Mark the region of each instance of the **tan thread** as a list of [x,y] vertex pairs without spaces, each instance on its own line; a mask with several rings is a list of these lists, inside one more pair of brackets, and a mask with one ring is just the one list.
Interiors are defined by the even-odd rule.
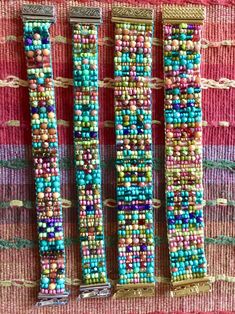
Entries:
[[64,126],[65,127],[69,127],[70,126],[70,122],[62,119],[58,119],[60,120],[57,120],[58,125]]
[[13,200],[11,201],[10,202],[10,207],[22,207],[23,205],[23,201],[19,200]]
[[71,44],[72,44],[72,43],[71,39],[69,39],[61,35],[58,35],[53,38],[51,40],[52,43],[58,43],[69,44],[67,43]]
[[[226,121],[222,121],[214,122],[214,121],[209,123],[206,121],[202,121],[202,126],[205,127],[212,126],[217,127],[215,126],[222,127],[231,127],[234,125],[230,123],[232,122]],[[21,127],[21,123],[20,120],[7,120],[9,121],[1,122],[0,121],[0,126]],[[70,121],[60,119],[57,120],[58,125],[66,127],[68,127],[71,125]],[[113,128],[114,126],[114,121],[109,120],[105,120],[107,121],[102,122],[103,126],[109,128]],[[152,124],[157,125],[161,125],[162,123],[162,121],[158,120],[152,120]]]
[[2,37],[4,36],[0,37],[0,44],[6,44],[8,42],[12,41],[21,42],[23,39],[23,37],[21,36],[18,37],[14,35],[8,35],[4,37]]
[[216,204],[222,206],[227,206],[228,204],[228,200],[227,199],[219,198],[217,199],[216,200]]
[[26,87],[28,86],[28,82],[25,80],[23,80],[15,76],[11,75],[8,75],[6,79],[2,80],[0,80],[0,87],[5,87],[18,88],[19,86]]
[[103,202],[104,206],[110,207],[111,208],[115,208],[116,206],[116,201],[113,199],[105,199]]
[[230,276],[223,274],[219,274],[214,276],[209,276],[210,280],[213,282],[219,281],[223,281],[228,282],[235,283],[235,278],[234,276]]
[[[214,200],[205,200],[203,201],[203,205],[206,205],[211,203],[212,201],[215,205],[224,206],[228,206],[228,203],[235,202],[235,201],[230,200],[221,198],[218,198]],[[116,200],[114,199],[108,198],[103,201],[104,206],[106,206],[112,208],[116,207]],[[10,206],[13,207],[22,207],[24,206],[24,202],[21,200],[11,200],[10,202]],[[68,208],[72,207],[72,201],[67,199],[62,199],[62,207],[64,208]],[[153,198],[153,207],[158,208],[160,208],[162,204],[162,201],[159,199]]]
[[[39,281],[36,281],[21,279],[11,279],[7,280],[0,280],[0,286],[5,287],[12,287],[10,286],[23,287],[33,288],[39,285]],[[235,277],[223,274],[216,274],[218,275],[213,275],[209,276],[209,280],[213,283],[218,281],[222,281],[231,283],[235,283]],[[72,286],[78,286],[81,282],[81,280],[77,278],[66,278],[66,284]],[[157,282],[162,283],[170,283],[170,278],[161,276],[157,276],[159,277],[156,277]],[[112,281],[115,282],[115,280]]]
[[104,127],[108,127],[113,128],[114,126],[114,121],[109,120],[105,120],[107,121],[103,121],[105,122],[103,123]]
[[6,122],[6,124],[7,126],[20,127],[20,121],[18,120],[10,120]]
[[81,282],[82,281],[76,278],[66,278],[66,284],[69,285],[75,286],[79,286]]
[[157,120],[152,120],[152,123],[157,125],[161,125],[163,123],[161,121]]
[[225,89],[234,88],[235,86],[235,80],[231,80],[226,78],[221,78],[217,81],[210,79],[202,78],[201,80],[203,89],[212,88],[221,89]]
[[73,86],[73,79],[60,77],[57,77],[54,81],[55,87],[59,87],[68,88],[69,86]]
[[228,127],[230,126],[230,123],[227,121],[220,121],[218,122],[219,126]]
[[63,209],[64,208],[71,208],[72,206],[72,202],[70,200],[66,199],[61,199]]
[[[235,46],[235,40],[226,39],[221,41],[210,41],[207,39],[203,38],[201,41],[201,46],[203,49],[212,48],[216,48],[226,46]],[[12,41],[18,42],[22,42],[23,44],[23,40],[22,36],[8,35],[6,36],[0,37],[0,44],[5,44]],[[114,42],[112,38],[108,37],[104,37],[100,39],[99,38],[98,44],[101,46],[105,46],[109,47],[114,46]],[[51,40],[53,44],[54,43],[71,44],[71,40],[61,35],[57,35]],[[162,40],[154,37],[153,40],[153,45],[156,46],[162,46]]]
[[201,41],[201,47],[204,49],[211,47],[212,48],[216,48],[224,46],[235,46],[235,40],[224,40],[215,42],[211,41],[208,40],[203,38]]
[[[201,79],[202,83],[202,88],[206,89],[210,88],[217,89],[225,89],[234,88],[235,86],[235,80],[231,80],[226,78],[221,78],[217,81],[210,79],[203,78]],[[0,87],[8,87],[17,88],[21,86],[23,87],[27,87],[28,86],[28,82],[17,77],[12,75],[5,77],[5,79],[1,80],[0,81]],[[66,88],[73,86],[73,80],[74,79],[70,78],[57,77],[54,81],[55,87],[59,87]],[[151,88],[154,89],[159,89],[163,88],[164,84],[163,80],[159,78],[155,77],[154,77],[150,79],[149,83]],[[107,77],[102,80],[99,80],[99,87],[102,88],[113,88],[114,80],[111,78]]]
[[98,40],[98,44],[101,46],[105,46],[110,47],[114,46],[114,40],[112,38],[108,37],[103,37],[105,38],[102,38]]

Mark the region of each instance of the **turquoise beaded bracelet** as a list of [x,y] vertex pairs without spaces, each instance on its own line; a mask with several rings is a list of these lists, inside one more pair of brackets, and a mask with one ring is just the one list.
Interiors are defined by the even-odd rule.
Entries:
[[112,20],[115,24],[114,86],[115,110],[116,152],[117,189],[116,190],[118,219],[118,253],[119,275],[117,289],[114,298],[122,298],[150,296],[155,294],[154,253],[154,217],[152,203],[153,186],[152,177],[152,136],[151,123],[152,119],[151,104],[151,90],[149,86],[149,80],[151,76],[152,58],[153,10],[149,9],[113,7],[112,12]]
[[103,210],[101,194],[101,174],[98,131],[98,112],[99,108],[98,97],[98,26],[101,22],[101,10],[98,8],[80,7],[72,7],[70,11],[70,20],[72,24],[73,48],[73,66],[74,100],[74,141],[75,161],[76,181],[78,200],[79,222],[80,242],[82,262],[82,284],[80,287],[80,298],[107,297],[111,295],[111,287],[107,277],[104,231],[104,223]]
[[206,275],[207,269],[204,248],[203,196],[202,177],[202,121],[201,98],[200,69],[201,58],[200,51],[201,25],[204,19],[204,9],[199,6],[165,6],[163,12],[164,69],[165,79],[165,161],[166,199],[168,234],[170,257],[171,280],[173,289],[172,296],[181,296],[210,291],[210,284]]
[[62,212],[60,192],[60,180],[57,129],[56,111],[51,60],[51,51],[49,29],[54,18],[53,6],[24,5],[22,10],[24,27],[24,44],[27,63],[27,72],[29,87],[29,97],[31,116],[32,146],[32,151],[34,166],[36,197],[37,220],[41,265],[41,272],[39,300],[37,306],[67,304],[68,294],[65,289],[65,254]]

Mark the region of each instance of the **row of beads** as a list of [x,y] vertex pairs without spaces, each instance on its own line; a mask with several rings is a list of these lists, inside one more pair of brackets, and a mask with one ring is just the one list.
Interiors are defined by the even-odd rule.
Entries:
[[29,98],[31,110],[32,147],[35,175],[36,201],[38,231],[41,262],[41,270],[40,291],[44,294],[62,294],[65,290],[65,261],[64,240],[62,222],[62,213],[60,193],[60,189],[59,164],[56,113],[52,71],[50,53],[51,50],[49,38],[49,31],[50,23],[41,21],[43,22],[24,22],[24,36],[25,50],[27,61],[27,71],[29,87]]
[[91,24],[87,25],[77,24],[73,26],[73,62],[74,68],[73,72],[74,78],[74,139],[75,156],[76,177],[79,211],[79,223],[82,265],[83,284],[89,284],[107,283],[107,277],[104,237],[103,216],[101,194],[101,175],[98,130],[98,112],[99,108],[98,99],[98,27]]
[[204,228],[202,202],[203,198],[202,175],[202,121],[201,98],[200,71],[200,45],[201,25],[187,24],[183,23],[178,25],[164,25],[164,62],[165,84],[165,139],[166,149],[165,153],[166,173],[166,191],[168,234],[170,257],[170,262],[172,281],[176,281],[204,277],[206,274],[206,261],[204,251]]
[[114,90],[115,99],[116,152],[117,184],[118,224],[118,249],[119,271],[119,284],[142,283],[150,283],[154,282],[154,234],[152,200],[152,150],[151,146],[152,142],[151,122],[152,118],[151,113],[151,89],[149,88],[148,81],[151,74],[151,70],[152,60],[151,56],[152,40],[152,25],[127,23],[123,24],[115,23],[115,52],[114,63],[115,91]]

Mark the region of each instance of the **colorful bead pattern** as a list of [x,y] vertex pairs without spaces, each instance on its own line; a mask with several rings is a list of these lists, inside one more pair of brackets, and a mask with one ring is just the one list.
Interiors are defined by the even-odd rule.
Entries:
[[73,62],[74,68],[73,72],[74,78],[74,139],[75,155],[76,175],[77,193],[78,195],[80,239],[81,247],[83,284],[92,284],[107,283],[107,277],[104,236],[103,217],[101,190],[101,175],[98,132],[98,112],[99,108],[98,97],[98,26],[91,24],[75,24],[73,27]]
[[27,72],[29,87],[29,97],[31,112],[32,146],[32,150],[34,166],[36,195],[37,224],[38,226],[39,244],[41,263],[41,269],[40,292],[46,295],[56,295],[65,292],[65,259],[64,240],[62,222],[62,211],[60,193],[59,159],[58,152],[57,126],[52,67],[50,58],[51,50],[49,35],[49,28],[51,23],[46,21],[34,22],[28,21],[24,23],[24,41],[27,64]]
[[117,154],[116,158],[117,178],[117,184],[118,236],[119,284],[125,284],[152,283],[155,281],[154,276],[154,230],[152,200],[152,194],[153,190],[152,183],[152,138],[151,123],[152,119],[151,106],[151,91],[148,80],[151,75],[151,70],[152,60],[151,56],[152,44],[152,25],[143,24],[121,23],[115,23],[115,55],[114,60],[115,70],[114,74],[115,78],[115,114],[116,136],[116,146]]
[[165,159],[166,167],[166,198],[168,229],[168,236],[170,255],[170,263],[172,279],[173,282],[189,279],[200,278],[206,276],[206,262],[204,250],[203,194],[202,179],[202,119],[201,100],[200,67],[201,58],[200,51],[201,25],[181,23],[183,24],[175,25],[168,24],[164,25],[164,61],[165,83],[165,131],[166,135],[165,139],[166,143]]

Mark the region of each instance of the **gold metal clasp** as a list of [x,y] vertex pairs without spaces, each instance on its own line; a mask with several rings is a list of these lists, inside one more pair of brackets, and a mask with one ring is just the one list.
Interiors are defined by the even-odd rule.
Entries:
[[54,6],[46,5],[23,5],[22,8],[22,16],[23,22],[30,21],[34,21],[43,20],[48,21],[55,22],[55,11]]
[[163,8],[162,14],[163,24],[169,24],[167,23],[174,24],[188,23],[199,24],[203,24],[203,22],[205,18],[205,9],[203,6],[193,5],[182,6],[176,5],[164,5]]
[[94,24],[98,25],[102,23],[102,12],[100,8],[96,7],[71,7],[70,10],[70,23],[90,24]]
[[136,24],[143,23],[148,24],[152,24],[153,22],[153,16],[154,12],[152,9],[140,8],[136,8],[119,6],[116,6],[112,7],[112,22],[118,22],[122,23],[123,22],[128,22]]
[[172,283],[172,287],[171,296],[174,297],[179,297],[184,296],[197,294],[201,293],[210,292],[211,290],[211,283],[209,278],[207,277],[203,277],[205,278],[200,278],[196,279],[186,280],[175,282]]
[[116,291],[114,295],[113,296],[114,299],[129,298],[146,297],[150,297],[155,296],[155,284],[148,283],[146,284],[122,284],[124,285],[117,284],[116,287]]

